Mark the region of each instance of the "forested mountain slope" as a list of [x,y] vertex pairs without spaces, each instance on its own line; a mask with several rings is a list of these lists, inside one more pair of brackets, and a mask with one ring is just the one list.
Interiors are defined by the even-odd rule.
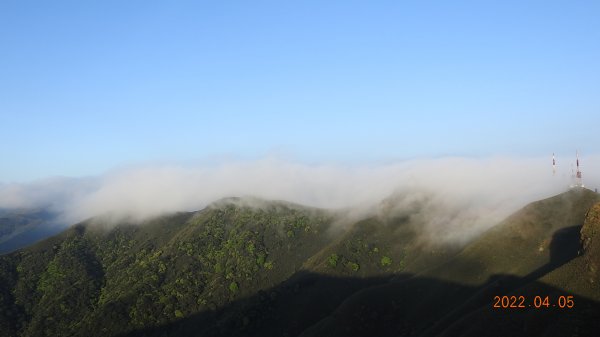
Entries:
[[[597,205],[587,212],[600,198],[593,192],[581,188],[528,205],[463,247],[446,244],[429,245],[418,239],[422,218],[386,213],[356,219],[346,216],[341,212],[310,208],[283,202],[231,198],[219,201],[198,212],[171,214],[140,223],[115,222],[110,217],[97,217],[76,225],[56,236],[10,254],[0,256],[0,335],[5,336],[253,336],[312,336],[493,335],[497,333],[546,336],[575,326],[584,335],[593,322],[588,318],[599,312],[600,297],[597,248],[600,209]],[[534,294],[575,295],[576,307],[571,309],[492,309],[495,295],[523,295],[530,303]],[[416,205],[415,212],[426,212],[422,205]]]

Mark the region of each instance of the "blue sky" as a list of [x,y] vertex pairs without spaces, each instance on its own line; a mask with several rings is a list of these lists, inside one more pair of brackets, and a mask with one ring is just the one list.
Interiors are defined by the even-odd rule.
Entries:
[[293,2],[241,1],[235,2],[129,1],[1,1],[0,14],[0,182],[23,181],[56,175],[75,176],[95,175],[121,165],[160,161],[193,162],[217,157],[254,158],[277,155],[304,162],[366,162],[447,156],[484,157],[498,155],[520,156],[541,155],[553,152],[571,154],[576,147],[588,154],[600,154],[600,53],[600,2],[594,1],[338,1]]

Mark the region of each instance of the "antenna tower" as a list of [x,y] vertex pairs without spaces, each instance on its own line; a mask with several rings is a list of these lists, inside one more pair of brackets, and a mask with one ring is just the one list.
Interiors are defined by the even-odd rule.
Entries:
[[576,174],[576,182],[575,186],[578,187],[584,187],[583,183],[582,182],[582,174],[580,170],[579,163],[578,151],[576,151],[576,165],[577,169]]

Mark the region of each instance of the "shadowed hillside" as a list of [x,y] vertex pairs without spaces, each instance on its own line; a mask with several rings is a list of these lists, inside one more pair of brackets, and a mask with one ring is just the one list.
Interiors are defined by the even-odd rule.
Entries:
[[[0,335],[7,336],[301,336],[515,335],[531,336],[587,335],[596,324],[593,318],[600,313],[598,281],[600,209],[598,194],[581,188],[530,204],[463,247],[424,244],[416,239],[420,224],[410,217],[371,217],[345,224],[336,213],[287,203],[235,198],[222,200],[199,212],[172,214],[141,223],[112,223],[108,218],[94,218],[33,246],[0,257]],[[530,305],[536,295],[549,296],[555,302],[559,296],[574,296],[576,306],[570,309],[544,308],[492,309],[495,295],[524,296]]]
[[[450,262],[440,267],[427,272],[428,276],[455,281],[459,283],[478,284],[493,274],[509,274],[519,276],[524,276],[539,268],[552,262],[557,263],[563,262],[576,256],[579,246],[578,240],[579,236],[578,232],[584,222],[586,213],[594,204],[600,200],[599,195],[587,189],[572,189],[572,190],[550,198],[531,203],[485,233],[469,244]],[[553,244],[562,248],[551,250]]]
[[[586,328],[595,324],[595,318],[600,312],[598,305],[598,278],[589,278],[584,285],[570,287],[563,283],[555,286],[545,283],[552,274],[579,280],[586,274],[581,270],[574,270],[569,266],[577,260],[594,261],[600,258],[593,250],[580,251],[580,232],[588,209],[599,200],[597,195],[589,190],[575,190],[531,204],[482,235],[467,246],[449,262],[425,272],[419,276],[363,290],[349,298],[330,316],[306,332],[303,336],[368,335],[370,330],[364,327],[379,327],[385,325],[378,319],[351,319],[373,311],[382,311],[387,314],[391,325],[400,324],[399,331],[381,330],[379,335],[418,334],[435,336],[440,334],[455,335],[465,334],[476,336],[488,335],[559,336],[566,335],[555,331],[576,331],[592,333]],[[521,295],[530,299],[536,295],[552,296],[569,295],[586,298],[585,305],[578,306],[578,310],[541,312],[531,309],[491,309],[492,301],[495,295]],[[582,234],[593,232],[587,228],[600,228],[600,222],[592,223],[598,205],[591,210]],[[440,281],[423,284],[423,278]],[[491,329],[487,321],[492,321],[499,326]],[[531,324],[548,328],[528,329]],[[551,328],[558,324],[562,330]],[[349,329],[340,330],[342,326]]]

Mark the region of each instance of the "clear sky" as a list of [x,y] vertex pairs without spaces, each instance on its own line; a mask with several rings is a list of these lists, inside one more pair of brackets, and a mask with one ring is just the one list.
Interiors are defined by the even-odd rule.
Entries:
[[159,161],[195,161],[213,157],[254,158],[275,155],[306,162],[366,162],[420,157],[514,155],[523,156],[573,152],[576,147],[587,153],[600,153],[600,1],[592,1],[218,1],[44,1],[8,0],[0,2],[0,182],[23,181],[56,175],[73,176],[95,175],[122,164]]

